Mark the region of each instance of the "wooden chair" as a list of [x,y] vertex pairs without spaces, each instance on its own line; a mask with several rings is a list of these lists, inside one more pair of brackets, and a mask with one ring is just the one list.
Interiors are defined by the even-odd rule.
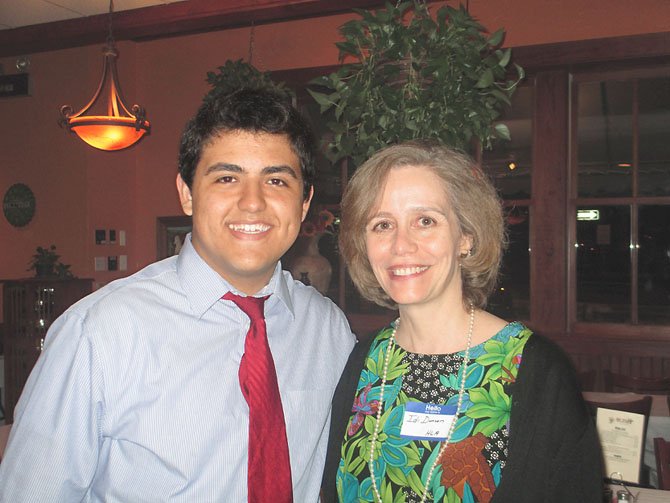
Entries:
[[594,391],[595,387],[595,383],[597,374],[596,370],[592,369],[593,370],[582,371],[577,373],[577,377],[582,391]]
[[597,408],[604,408],[641,414],[645,416],[645,422],[647,421],[650,415],[652,403],[652,396],[644,396],[638,399],[633,399],[629,401],[613,402],[607,402],[587,401],[587,404],[591,407],[593,416],[595,417]]
[[636,377],[615,373],[609,370],[603,370],[603,381],[605,391],[609,392],[622,391],[628,391],[642,394],[646,393],[655,394],[670,394],[670,377],[658,378],[650,378]]
[[9,435],[11,427],[11,424],[7,424],[5,425],[0,425],[0,462],[2,459],[4,451]]
[[670,490],[670,441],[665,440],[664,438],[656,437],[654,440],[654,449],[657,469],[658,485],[658,489],[666,490]]

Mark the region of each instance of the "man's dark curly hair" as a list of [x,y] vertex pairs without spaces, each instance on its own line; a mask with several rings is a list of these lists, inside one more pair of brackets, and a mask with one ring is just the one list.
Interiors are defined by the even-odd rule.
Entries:
[[181,138],[178,164],[179,174],[188,187],[192,188],[193,177],[203,149],[209,142],[219,134],[232,131],[286,135],[300,162],[303,181],[303,196],[306,200],[315,179],[314,139],[309,125],[294,106],[283,96],[272,91],[244,88],[220,98],[203,102],[195,115],[187,124]]

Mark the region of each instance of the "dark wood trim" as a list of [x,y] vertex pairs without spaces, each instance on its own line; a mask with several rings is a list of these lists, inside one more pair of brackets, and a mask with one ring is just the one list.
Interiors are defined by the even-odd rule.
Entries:
[[578,353],[595,355],[608,354],[619,354],[640,357],[657,357],[666,359],[670,358],[670,346],[666,342],[658,341],[638,341],[635,337],[621,338],[606,338],[585,336],[575,337],[557,337],[551,336],[550,338],[554,340],[570,353]]
[[580,339],[586,337],[601,340],[626,340],[652,342],[656,341],[665,343],[670,350],[670,325],[639,325],[611,323],[602,323],[574,322],[571,327],[571,335]]
[[597,65],[617,61],[634,61],[637,65],[643,61],[667,61],[670,57],[670,32],[645,34],[585,40],[517,47],[512,49],[514,61],[522,66],[535,70],[554,68],[559,68],[574,70],[574,67],[582,65]]
[[[240,0],[190,0],[114,13],[113,28],[115,40],[145,40],[246,26],[304,18],[325,16],[348,12],[353,8],[370,8],[382,6],[385,2],[378,0],[260,0],[254,2]],[[7,30],[0,30],[0,57],[20,55],[104,43],[107,35],[108,15],[104,14],[50,23],[34,25]]]
[[[541,332],[562,332],[566,330],[566,308],[568,296],[566,283],[567,271],[567,199],[566,188],[568,168],[568,118],[569,76],[566,71],[548,71],[539,73],[535,77],[535,104],[533,118],[533,160],[530,244],[531,250],[531,271],[530,280],[531,302],[531,320],[534,327]],[[541,231],[538,222],[542,222]]]

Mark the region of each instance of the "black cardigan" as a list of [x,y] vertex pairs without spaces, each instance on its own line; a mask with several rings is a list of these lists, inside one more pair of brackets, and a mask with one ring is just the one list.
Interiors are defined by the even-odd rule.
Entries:
[[[512,386],[512,402],[507,463],[503,471],[501,483],[495,492],[492,503],[512,503],[571,502],[598,503],[602,501],[603,474],[600,444],[593,420],[582,398],[573,368],[566,356],[556,345],[534,333],[526,343],[516,382]],[[370,337],[365,341],[357,344],[350,356],[334,395],[331,426],[323,483],[323,502],[328,503],[337,501],[335,481],[340,459],[341,445],[351,413],[353,401],[362,368],[374,337]]]

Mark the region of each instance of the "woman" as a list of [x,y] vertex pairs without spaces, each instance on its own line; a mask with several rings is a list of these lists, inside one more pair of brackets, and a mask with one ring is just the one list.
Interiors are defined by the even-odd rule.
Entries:
[[556,502],[576,501],[595,502],[602,499],[602,476],[599,444],[595,428],[583,402],[571,366],[562,352],[518,322],[509,323],[483,310],[496,281],[505,241],[503,213],[494,188],[480,169],[467,157],[437,144],[413,142],[387,148],[374,155],[353,176],[343,197],[340,245],[353,281],[363,296],[381,305],[399,309],[399,319],[354,349],[336,392],[323,492],[325,501]]

